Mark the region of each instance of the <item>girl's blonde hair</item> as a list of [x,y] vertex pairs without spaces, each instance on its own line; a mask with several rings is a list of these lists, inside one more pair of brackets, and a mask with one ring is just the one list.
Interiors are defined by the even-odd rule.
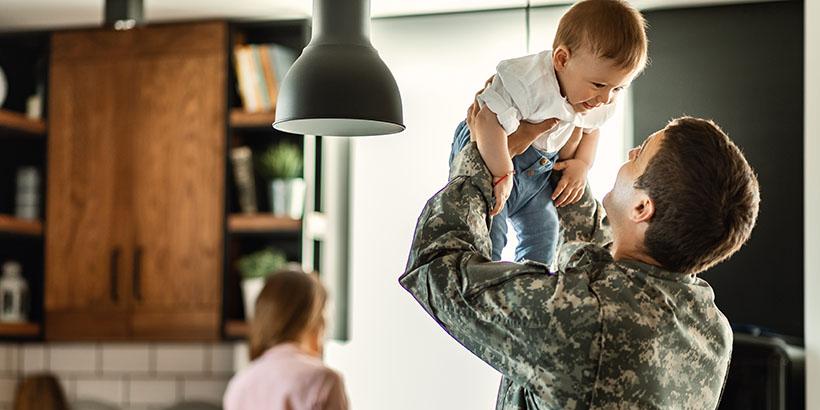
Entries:
[[326,302],[326,291],[316,275],[297,270],[288,269],[278,271],[267,278],[265,285],[256,301],[254,315],[250,325],[250,359],[254,360],[270,348],[283,342],[294,342],[307,331],[322,325],[324,307]]
[[27,377],[21,381],[17,388],[14,403],[14,410],[68,410],[66,398],[59,381],[52,374],[35,374]]

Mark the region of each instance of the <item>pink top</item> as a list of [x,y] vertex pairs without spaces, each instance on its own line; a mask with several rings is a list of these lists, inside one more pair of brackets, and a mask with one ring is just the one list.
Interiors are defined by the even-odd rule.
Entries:
[[335,371],[325,366],[320,359],[307,354],[291,343],[284,343],[271,348],[232,378],[223,397],[223,410],[348,410],[348,405],[342,377]]

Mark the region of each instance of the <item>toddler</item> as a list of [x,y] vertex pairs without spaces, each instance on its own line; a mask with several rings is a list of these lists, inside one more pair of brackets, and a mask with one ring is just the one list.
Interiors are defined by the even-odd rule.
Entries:
[[[639,12],[623,0],[583,0],[573,5],[561,18],[552,49],[535,54],[503,61],[498,64],[496,73],[487,86],[477,97],[477,101],[491,110],[498,117],[498,134],[503,133],[508,138],[486,138],[479,142],[479,148],[493,177],[495,201],[491,230],[492,260],[499,260],[507,239],[507,218],[511,221],[519,240],[515,256],[516,260],[531,260],[551,264],[554,257],[558,234],[558,219],[556,208],[577,201],[585,190],[587,173],[594,160],[600,128],[614,114],[616,97],[645,66],[647,58],[647,42],[644,19]],[[537,137],[524,152],[512,158],[508,147],[512,147],[514,139],[532,140],[536,123],[551,124],[557,121],[553,128]],[[470,140],[470,133],[463,120],[456,130],[449,162]],[[551,170],[563,171],[562,178],[553,186],[550,182]]]

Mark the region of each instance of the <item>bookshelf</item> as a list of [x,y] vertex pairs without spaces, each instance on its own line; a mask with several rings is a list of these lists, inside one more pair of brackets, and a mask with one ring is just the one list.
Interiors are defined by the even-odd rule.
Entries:
[[[44,253],[45,233],[44,225],[47,158],[48,60],[50,45],[50,33],[38,31],[0,33],[0,63],[8,84],[6,97],[0,105],[0,264],[10,260],[20,263],[23,276],[29,287],[28,319],[33,323],[0,323],[0,339],[41,339],[41,324],[43,320]],[[37,183],[32,183],[30,179],[21,187],[18,175],[23,168],[35,169],[38,175]],[[32,106],[29,101],[34,95],[39,97],[39,119],[31,118],[25,114]],[[15,217],[20,204],[37,219],[23,219]]]
[[35,338],[39,336],[41,332],[41,327],[39,323],[23,322],[21,323],[0,323],[0,337],[21,338]]
[[223,331],[226,337],[233,339],[240,339],[247,338],[249,334],[249,325],[246,321],[242,320],[229,320],[225,322]]
[[229,123],[232,128],[236,130],[243,129],[268,129],[272,134],[273,132],[272,125],[275,120],[275,111],[255,112],[248,112],[241,108],[233,108],[230,113]]
[[40,236],[43,232],[43,227],[41,222],[36,220],[27,220],[16,218],[10,215],[0,214],[0,232],[11,234],[15,234],[31,236]]
[[8,110],[0,109],[0,128],[3,134],[20,134],[38,137],[44,137],[46,132],[46,125],[44,121],[40,120],[30,119],[23,114]]
[[302,221],[299,219],[295,219],[284,217],[277,217],[272,215],[258,214],[231,214],[228,219],[228,228],[231,233],[267,233],[271,234],[282,233],[292,233],[297,234],[301,229]]
[[[315,153],[305,151],[305,136],[276,131],[272,126],[275,119],[275,99],[278,85],[271,87],[272,81],[279,82],[284,74],[275,64],[278,59],[272,58],[265,62],[265,52],[270,57],[284,48],[290,50],[290,55],[297,55],[308,42],[310,33],[309,20],[287,20],[283,21],[236,21],[231,23],[229,43],[231,47],[228,80],[228,167],[226,176],[225,255],[223,298],[223,336],[230,339],[245,338],[247,331],[241,289],[241,276],[237,266],[240,258],[270,247],[283,252],[289,262],[302,262],[302,219],[274,216],[271,181],[265,178],[259,167],[261,154],[277,144],[288,143],[299,148],[304,157]],[[244,209],[239,200],[241,191],[244,199],[255,198],[256,209],[249,207],[246,200]],[[245,152],[240,155],[244,164],[237,169],[237,148]],[[254,55],[254,64],[245,59],[250,52]],[[312,190],[315,181],[308,181],[308,190]],[[249,98],[249,87],[253,87],[253,97]],[[250,66],[256,74],[248,75]],[[259,106],[260,96],[265,103]],[[245,148],[250,149],[250,159]],[[247,183],[250,178],[252,186]]]

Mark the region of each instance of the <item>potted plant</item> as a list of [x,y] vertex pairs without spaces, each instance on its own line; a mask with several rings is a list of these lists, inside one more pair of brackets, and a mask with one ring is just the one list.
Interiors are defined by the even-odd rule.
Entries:
[[295,219],[301,219],[304,207],[305,183],[302,174],[303,161],[301,149],[297,145],[287,142],[282,142],[265,150],[257,159],[257,167],[260,173],[268,182],[272,213],[277,216],[285,216]]
[[237,266],[242,278],[242,289],[246,320],[252,319],[256,298],[264,286],[266,278],[274,272],[282,268],[288,263],[285,254],[280,250],[271,248],[267,248],[241,257],[237,262]]

